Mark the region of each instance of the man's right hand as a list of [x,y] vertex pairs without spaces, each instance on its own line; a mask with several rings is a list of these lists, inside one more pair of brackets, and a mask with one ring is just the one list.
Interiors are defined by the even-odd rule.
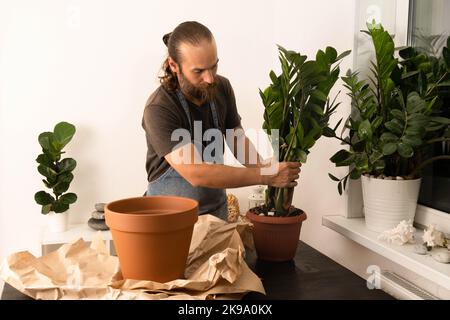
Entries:
[[301,163],[299,162],[281,162],[277,164],[279,165],[277,173],[273,175],[269,175],[265,177],[265,181],[267,185],[275,187],[286,188],[294,187],[298,184],[295,180],[299,178]]

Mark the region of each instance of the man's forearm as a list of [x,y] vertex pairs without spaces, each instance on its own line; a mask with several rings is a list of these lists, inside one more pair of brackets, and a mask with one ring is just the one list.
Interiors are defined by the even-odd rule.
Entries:
[[270,176],[277,172],[268,171],[263,168],[258,167],[250,168],[235,167],[222,164],[214,164],[202,162],[202,159],[194,145],[191,143],[176,150],[165,156],[166,159],[171,166],[175,168],[180,175],[192,185],[196,187],[223,188],[234,188],[261,184],[265,185],[269,183]]
[[235,167],[219,164],[191,164],[189,170],[189,176],[187,180],[193,185],[197,187],[222,188],[234,188],[262,184],[267,184],[267,176],[261,175],[261,169],[257,168],[249,168]]
[[[240,163],[248,168],[259,168],[265,165],[263,159],[256,149],[251,140],[244,134],[246,133],[241,133],[236,136],[234,142],[234,147],[233,153],[235,157]],[[240,128],[236,130],[244,130]]]

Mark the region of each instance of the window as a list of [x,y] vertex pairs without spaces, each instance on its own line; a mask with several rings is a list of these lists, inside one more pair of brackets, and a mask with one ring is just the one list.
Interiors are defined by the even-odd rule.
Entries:
[[[447,39],[450,34],[450,19],[447,18],[450,11],[450,1],[446,0],[411,0],[410,4],[408,44],[431,55],[437,56],[441,55],[442,49],[446,44]],[[433,163],[424,169],[419,201],[420,204],[448,213],[450,213],[450,160],[441,160]],[[436,143],[430,146],[429,153],[433,156],[446,155],[450,155],[450,141],[445,141]],[[440,89],[444,97],[445,112],[445,116],[450,116],[450,87],[447,86]]]

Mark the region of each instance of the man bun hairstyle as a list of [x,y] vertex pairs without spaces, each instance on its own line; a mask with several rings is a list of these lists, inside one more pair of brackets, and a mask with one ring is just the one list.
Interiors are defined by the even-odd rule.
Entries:
[[172,32],[169,33],[164,35],[163,37],[163,41],[166,46],[167,48],[168,46],[168,42],[170,37],[172,33]]
[[[180,51],[180,47],[182,43],[186,43],[195,46],[199,45],[203,40],[212,41],[213,37],[212,33],[207,27],[200,23],[195,21],[187,21],[180,24],[171,32],[164,35],[162,40],[168,49],[168,56],[172,58],[177,64],[181,65],[182,58]],[[177,76],[171,71],[167,57],[163,64],[163,76],[159,77],[163,87],[170,91],[174,91],[178,86]]]

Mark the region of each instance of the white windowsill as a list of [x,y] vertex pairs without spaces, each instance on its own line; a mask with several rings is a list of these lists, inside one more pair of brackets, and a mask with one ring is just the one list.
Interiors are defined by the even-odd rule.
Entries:
[[[402,246],[389,244],[384,241],[377,240],[379,233],[368,230],[365,226],[364,218],[346,218],[342,216],[324,216],[321,224],[335,231],[367,248],[412,271],[426,279],[438,284],[450,291],[450,264],[445,264],[437,262],[429,255],[421,255],[414,253],[414,244],[407,244]],[[415,236],[416,240],[421,239],[423,231],[418,230]],[[439,250],[448,250],[444,248],[440,249],[435,248],[431,252],[436,252]]]
[[414,220],[414,223],[422,227],[426,227],[432,224],[434,224],[438,230],[446,234],[450,235],[450,214],[431,208],[422,205],[418,205],[417,208]]

